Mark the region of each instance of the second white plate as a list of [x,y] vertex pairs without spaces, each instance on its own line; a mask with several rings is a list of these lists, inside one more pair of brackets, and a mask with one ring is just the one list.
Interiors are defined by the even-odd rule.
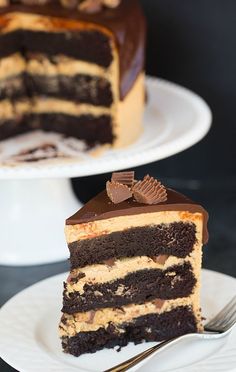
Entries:
[[[153,343],[144,343],[136,346],[131,343],[119,352],[113,349],[100,351],[94,354],[87,354],[77,358],[63,353],[58,336],[58,325],[62,300],[63,282],[67,274],[60,274],[36,284],[18,294],[5,304],[0,311],[0,356],[13,367],[22,372],[100,372],[126,360],[155,344]],[[229,337],[211,341],[205,340],[185,343],[181,342],[175,346],[165,350],[157,356],[158,372],[210,372],[214,371],[227,372],[236,372],[236,328]],[[236,293],[236,279],[216,272],[203,270],[203,281],[202,301],[203,315],[208,319],[212,318]],[[144,366],[139,372],[150,372],[149,366]]]

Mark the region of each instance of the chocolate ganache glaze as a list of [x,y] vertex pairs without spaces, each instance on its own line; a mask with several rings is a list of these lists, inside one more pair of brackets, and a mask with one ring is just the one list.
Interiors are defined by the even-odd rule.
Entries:
[[[55,28],[60,25],[60,18],[65,26],[67,21],[69,30],[71,28],[69,24],[72,20],[98,25],[114,35],[119,55],[120,65],[120,98],[123,99],[132,87],[139,73],[144,70],[145,50],[146,24],[144,16],[138,0],[123,0],[117,8],[105,8],[100,12],[93,14],[89,14],[72,9],[62,7],[56,0],[44,5],[34,5],[18,4],[0,8],[0,32],[7,24],[7,17],[9,13],[17,12],[43,15],[47,17],[52,17],[51,22],[55,21]],[[1,34],[0,41],[1,43]]]
[[121,216],[166,211],[181,211],[193,213],[197,213],[198,212],[203,214],[203,244],[207,243],[208,239],[208,232],[207,228],[208,214],[204,208],[181,194],[171,189],[166,189],[167,193],[167,200],[158,204],[150,205],[138,203],[134,198],[129,199],[118,204],[115,204],[111,202],[105,190],[92,199],[74,215],[67,219],[66,224],[69,225],[73,225]]

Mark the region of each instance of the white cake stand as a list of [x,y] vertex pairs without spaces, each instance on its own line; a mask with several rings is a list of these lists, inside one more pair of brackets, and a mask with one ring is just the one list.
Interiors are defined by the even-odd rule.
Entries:
[[75,158],[36,162],[13,164],[7,164],[0,166],[0,207],[1,224],[0,245],[0,264],[9,265],[30,265],[50,263],[66,259],[68,254],[63,232],[65,218],[74,213],[81,205],[72,192],[69,178],[93,175],[138,166],[162,159],[180,152],[190,147],[202,139],[209,130],[212,118],[210,109],[200,97],[186,89],[169,82],[154,78],[147,78],[148,99],[144,120],[144,133],[137,143],[127,148],[120,150],[105,150],[100,157],[85,156],[79,159]]

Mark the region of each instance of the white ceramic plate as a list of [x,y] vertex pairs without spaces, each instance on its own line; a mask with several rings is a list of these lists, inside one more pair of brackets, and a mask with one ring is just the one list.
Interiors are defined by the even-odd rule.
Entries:
[[[93,157],[78,150],[77,156],[73,155],[72,148],[80,148],[81,144],[71,143],[71,140],[60,140],[59,135],[39,132],[33,135],[28,135],[16,138],[0,143],[0,179],[6,179],[51,177],[75,177],[91,175],[113,171],[120,169],[129,168],[145,164],[162,159],[182,151],[190,147],[202,139],[206,134],[210,127],[212,118],[210,110],[206,103],[198,96],[190,91],[175,84],[155,78],[148,77],[146,82],[149,98],[144,117],[144,131],[140,139],[134,144],[126,148],[118,150],[109,150],[105,151],[98,157]],[[19,152],[26,150],[26,143],[29,149],[37,148],[46,143],[51,143],[60,148],[61,153],[72,153],[70,158],[58,158],[45,161],[39,161],[23,162],[15,161],[14,158]]]
[[[113,349],[100,351],[94,354],[87,354],[78,358],[62,353],[57,331],[62,300],[62,283],[67,274],[60,274],[36,284],[18,294],[5,304],[0,311],[0,356],[8,363],[21,372],[101,372],[127,359],[153,345],[155,343],[146,343],[135,346],[131,343],[119,352]],[[224,372],[236,371],[236,331],[234,330],[229,337],[211,341],[205,340],[185,343],[181,342],[174,347],[165,350],[156,357],[156,371],[161,372],[211,372],[215,371]],[[203,315],[208,319],[215,315],[236,293],[236,279],[216,272],[203,270],[203,288],[202,299]],[[139,371],[150,372],[149,366],[145,366]]]

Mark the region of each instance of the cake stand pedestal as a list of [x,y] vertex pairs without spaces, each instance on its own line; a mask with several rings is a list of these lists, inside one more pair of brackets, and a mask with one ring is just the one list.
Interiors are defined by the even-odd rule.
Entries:
[[81,206],[74,194],[71,185],[70,180],[65,177],[60,179],[1,180],[0,185],[1,225],[0,248],[0,263],[7,265],[26,265],[41,264],[63,260],[68,256],[64,233],[65,218],[77,211]]
[[147,78],[147,87],[149,94],[149,101],[147,105],[144,120],[144,132],[142,136],[133,146],[120,150],[108,150],[99,157],[87,157],[79,161],[74,158],[70,160],[60,159],[56,161],[21,163],[14,166],[0,166],[0,217],[1,223],[0,246],[0,264],[16,266],[42,264],[55,262],[67,259],[69,254],[65,243],[64,228],[65,219],[78,210],[82,206],[74,195],[70,182],[70,178],[92,175],[135,167],[168,157],[184,150],[201,140],[209,130],[212,119],[210,109],[200,97],[186,89],[165,81],[152,78]]

